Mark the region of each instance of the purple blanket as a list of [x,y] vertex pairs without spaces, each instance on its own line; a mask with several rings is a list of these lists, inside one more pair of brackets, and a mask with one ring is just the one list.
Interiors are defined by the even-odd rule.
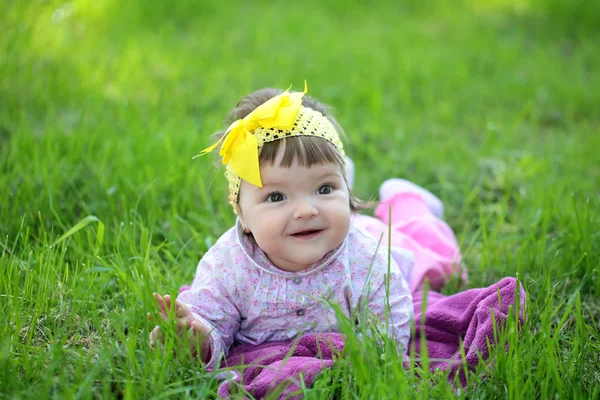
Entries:
[[[525,293],[515,278],[504,278],[498,283],[486,288],[471,289],[451,296],[446,296],[430,291],[427,296],[427,306],[423,325],[421,322],[422,293],[418,292],[414,295],[413,304],[415,312],[416,334],[411,343],[411,349],[414,344],[418,358],[421,351],[420,338],[424,332],[431,369],[440,368],[445,371],[449,371],[449,378],[453,380],[457,373],[463,386],[467,383],[459,344],[462,339],[467,369],[474,369],[480,359],[486,360],[489,356],[487,342],[494,343],[492,313],[495,317],[497,326],[501,326],[508,314],[509,307],[516,305],[518,291],[522,317],[524,307]],[[322,370],[331,366],[338,354],[343,350],[344,336],[340,334],[309,334],[294,341],[265,343],[261,345],[243,345],[232,349],[226,361],[225,366],[250,366],[235,371],[230,370],[219,373],[219,377],[225,380],[218,389],[218,396],[228,397],[235,385],[240,385],[256,398],[264,397],[276,388],[284,388],[280,395],[284,398],[301,387],[300,372],[305,385],[309,387]]]
[[516,306],[518,296],[520,314],[519,321],[523,323],[523,313],[526,296],[523,289],[515,278],[505,278],[495,284],[488,287],[467,290],[451,296],[446,296],[432,291],[428,292],[424,324],[421,324],[422,316],[421,308],[422,304],[422,292],[413,293],[413,305],[415,313],[416,330],[415,337],[411,338],[410,346],[415,345],[417,355],[421,353],[420,338],[423,332],[425,335],[431,370],[439,368],[445,371],[450,370],[449,379],[453,380],[457,372],[462,385],[466,386],[466,379],[459,342],[462,339],[467,367],[474,370],[480,359],[487,360],[489,353],[487,342],[494,343],[492,314],[494,316],[496,326],[501,327],[506,320],[509,312],[509,308]]

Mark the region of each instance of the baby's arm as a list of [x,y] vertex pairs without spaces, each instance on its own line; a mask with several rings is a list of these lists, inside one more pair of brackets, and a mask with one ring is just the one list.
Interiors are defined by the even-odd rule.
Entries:
[[[373,267],[369,300],[368,307],[369,311],[376,315],[384,325],[387,314],[389,326],[389,334],[395,338],[403,354],[407,352],[410,336],[411,324],[414,314],[410,290],[397,265],[392,259],[388,270],[387,257],[385,257],[380,252],[376,257]],[[386,315],[386,309],[389,303],[389,310]]]
[[210,347],[210,356],[206,361],[206,369],[213,369],[222,354],[227,354],[236,334],[239,330],[241,317],[237,306],[236,281],[232,276],[231,266],[234,264],[211,249],[203,258],[198,265],[195,278],[190,289],[180,293],[177,300],[189,310],[195,321],[208,329],[208,338],[205,342]]
[[[199,356],[202,361],[206,363],[211,359],[209,338],[210,330],[202,321],[198,320],[186,306],[177,300],[175,303],[175,313],[177,320],[177,327],[180,338],[184,338],[188,341],[188,345],[193,356]],[[154,295],[160,310],[160,317],[167,323],[169,319],[167,310],[171,308],[171,298],[169,295],[161,296],[155,292]],[[162,340],[162,333],[158,325],[150,334],[150,344],[153,348],[159,340]],[[182,332],[188,332],[187,335]],[[152,317],[148,314],[149,319]]]

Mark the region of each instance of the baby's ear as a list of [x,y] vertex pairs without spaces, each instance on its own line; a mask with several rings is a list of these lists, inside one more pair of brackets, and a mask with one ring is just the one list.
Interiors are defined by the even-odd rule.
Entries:
[[237,214],[242,228],[244,233],[251,233],[251,232],[245,224],[244,221],[241,209],[236,203]]

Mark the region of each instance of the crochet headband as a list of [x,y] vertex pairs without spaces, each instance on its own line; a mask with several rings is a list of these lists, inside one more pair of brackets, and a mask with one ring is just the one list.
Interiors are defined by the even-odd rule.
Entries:
[[229,126],[225,133],[216,143],[201,151],[200,156],[209,153],[222,143],[219,153],[226,168],[225,175],[229,183],[229,202],[237,215],[237,202],[242,179],[255,186],[262,187],[260,172],[259,153],[264,143],[270,142],[295,136],[314,136],[322,138],[334,144],[343,157],[344,155],[343,145],[335,128],[329,119],[318,111],[302,106],[302,98],[307,91],[306,81],[304,92],[296,92],[290,93],[289,89],[282,93],[266,101],[245,117],[234,122]]

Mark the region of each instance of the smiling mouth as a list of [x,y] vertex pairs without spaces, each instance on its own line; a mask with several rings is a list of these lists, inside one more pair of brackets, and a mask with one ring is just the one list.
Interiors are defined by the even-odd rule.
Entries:
[[309,239],[315,237],[323,231],[324,230],[306,230],[290,235],[293,237],[301,239]]

